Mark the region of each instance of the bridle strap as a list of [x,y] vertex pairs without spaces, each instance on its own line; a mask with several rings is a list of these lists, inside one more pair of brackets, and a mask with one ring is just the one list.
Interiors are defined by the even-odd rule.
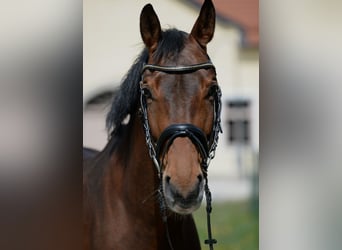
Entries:
[[[162,152],[163,156],[175,139],[179,137],[188,137],[200,152],[202,159],[201,167],[205,178],[205,191],[207,204],[206,205],[207,218],[208,238],[204,243],[209,245],[210,250],[213,250],[213,245],[218,242],[212,238],[211,230],[210,215],[212,209],[211,204],[211,194],[208,186],[207,171],[210,160],[214,158],[215,154],[215,150],[218,142],[218,136],[221,131],[222,133],[220,116],[221,108],[221,89],[217,86],[214,105],[214,118],[212,132],[209,141],[203,131],[197,127],[191,124],[175,124],[171,125],[164,130],[160,136],[156,144],[154,144],[152,138],[148,120],[146,99],[143,94],[142,80],[140,86],[140,101],[145,135],[146,143],[148,147],[150,156],[157,170],[160,179],[159,196],[159,203],[163,221],[165,225],[168,242],[171,249],[173,250],[171,239],[168,231],[168,227],[165,202],[163,193],[163,189],[161,181],[162,177],[162,172],[161,165],[159,161]],[[171,74],[184,74],[193,72],[202,69],[206,69],[213,68],[215,71],[215,67],[210,60],[208,62],[185,66],[163,66],[147,64],[142,67],[141,75],[145,70],[158,71]]]
[[199,151],[204,161],[207,159],[209,152],[208,144],[206,136],[202,130],[195,126],[191,124],[173,124],[168,127],[163,131],[158,140],[156,148],[156,154],[159,159],[162,151],[167,151],[170,146],[176,138],[181,137],[188,137],[197,148]]
[[142,69],[142,73],[146,70],[159,71],[167,73],[187,73],[199,70],[200,69],[204,69],[215,68],[215,67],[210,60],[208,62],[190,65],[184,66],[161,66],[157,65],[149,64],[144,65]]

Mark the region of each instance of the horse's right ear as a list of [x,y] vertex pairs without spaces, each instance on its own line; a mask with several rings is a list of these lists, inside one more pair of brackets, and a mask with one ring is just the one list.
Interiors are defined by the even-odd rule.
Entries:
[[152,52],[156,49],[161,36],[161,28],[159,20],[151,4],[146,4],[142,10],[140,17],[140,32],[143,40],[146,46],[149,50],[151,52]]

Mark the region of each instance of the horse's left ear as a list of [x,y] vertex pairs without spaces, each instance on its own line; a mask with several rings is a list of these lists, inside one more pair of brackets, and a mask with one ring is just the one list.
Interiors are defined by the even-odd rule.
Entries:
[[206,48],[206,45],[212,40],[214,33],[215,27],[215,23],[216,15],[214,6],[211,0],[205,0],[205,1],[202,7],[198,18],[192,29],[191,34],[203,48]]

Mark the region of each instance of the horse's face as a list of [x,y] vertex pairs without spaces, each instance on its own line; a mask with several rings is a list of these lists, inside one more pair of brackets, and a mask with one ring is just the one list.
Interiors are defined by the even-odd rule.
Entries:
[[[148,70],[144,73],[144,78],[143,87],[146,91],[148,116],[149,123],[152,135],[155,141],[159,138],[161,134],[166,128],[172,124],[191,124],[201,129],[209,139],[213,127],[214,111],[214,104],[213,89],[217,85],[216,76],[214,69],[201,69],[194,72],[185,74],[169,74],[157,71],[152,72]],[[163,181],[164,193],[168,206],[177,213],[189,213],[196,209],[200,205],[203,195],[203,174],[201,168],[202,159],[196,147],[188,137],[177,137],[159,160],[162,164],[163,170]],[[205,53],[198,53],[197,57],[190,57],[195,53],[194,49],[199,45],[189,36],[186,46],[180,55],[177,65],[190,65],[199,63],[207,60]],[[148,62],[159,65],[176,65],[174,62]]]
[[[179,74],[170,74],[158,71],[145,70],[143,77],[143,86],[146,95],[148,119],[153,139],[157,140],[165,129],[172,124],[191,124],[201,129],[209,139],[213,128],[214,106],[213,88],[217,85],[215,69],[210,68]],[[199,207],[203,197],[204,179],[201,167],[202,157],[197,148],[188,137],[177,137],[161,156],[159,160],[162,164],[163,174],[163,184],[164,196],[168,207],[176,213],[185,214],[191,213]],[[152,8],[144,9],[141,16],[141,33],[144,41],[150,52],[148,63],[163,66],[186,65],[192,65],[209,61],[206,52],[206,44],[211,40],[214,31],[215,13],[210,1],[206,1],[202,8],[201,13],[190,35],[185,40],[183,49],[174,57],[163,57],[155,60],[154,54],[160,39],[160,28],[159,21]]]

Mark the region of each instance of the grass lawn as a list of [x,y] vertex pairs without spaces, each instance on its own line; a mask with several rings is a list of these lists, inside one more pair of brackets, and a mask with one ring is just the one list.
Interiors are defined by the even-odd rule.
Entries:
[[[213,246],[215,250],[257,250],[259,247],[259,233],[258,210],[258,206],[257,202],[252,203],[251,201],[241,201],[237,202],[213,203],[213,210],[211,214],[212,236],[219,242]],[[205,207],[202,204],[202,207],[194,213],[194,215],[203,250],[210,248],[204,244],[204,240],[207,239],[207,232]]]

